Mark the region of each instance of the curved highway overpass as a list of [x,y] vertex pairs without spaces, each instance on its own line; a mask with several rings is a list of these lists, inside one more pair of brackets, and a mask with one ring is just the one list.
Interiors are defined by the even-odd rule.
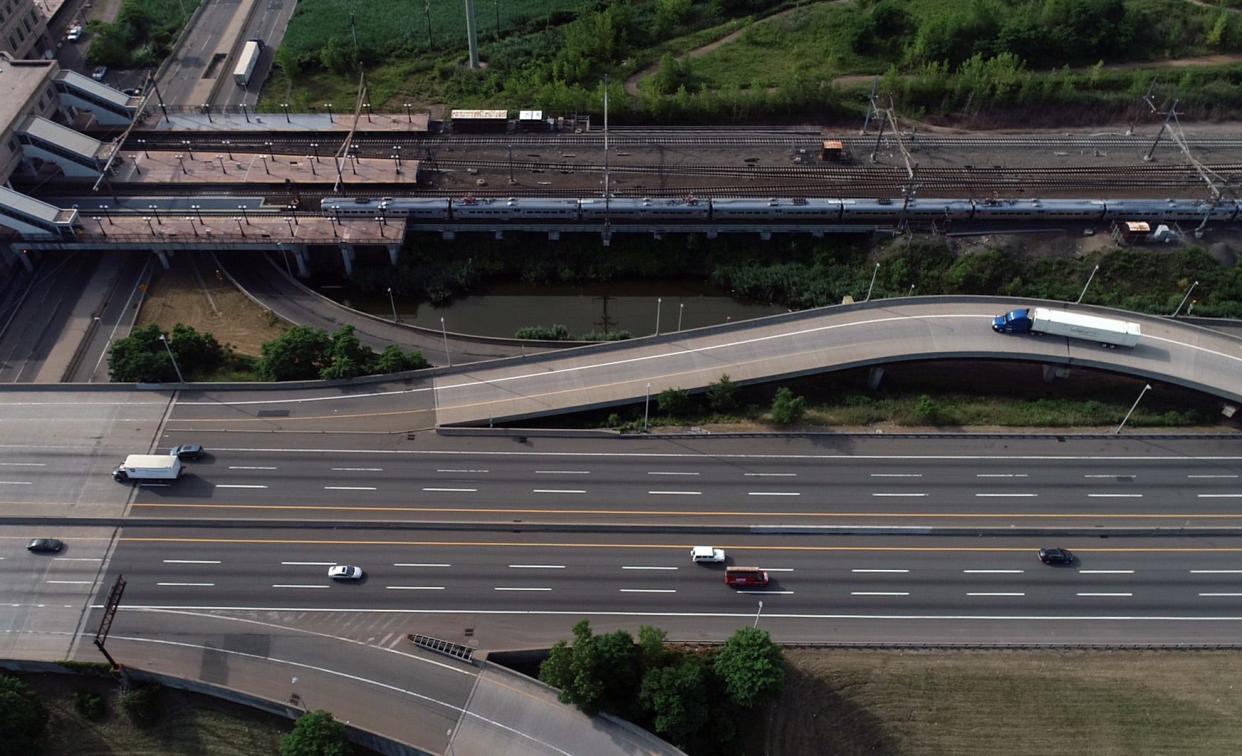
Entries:
[[427,377],[284,392],[263,391],[183,393],[178,401],[180,420],[209,427],[257,423],[288,430],[325,422],[335,430],[410,430],[440,425],[483,424],[635,402],[670,387],[701,390],[727,373],[737,383],[751,383],[864,366],[932,359],[1023,360],[1061,366],[1094,368],[1183,386],[1233,401],[1242,401],[1242,339],[1169,319],[1101,308],[1052,303],[1045,305],[1125,318],[1141,322],[1144,334],[1137,348],[1108,349],[1090,342],[1055,337],[1000,335],[990,330],[991,317],[1034,300],[993,297],[916,297],[837,306],[648,338],[439,370]]

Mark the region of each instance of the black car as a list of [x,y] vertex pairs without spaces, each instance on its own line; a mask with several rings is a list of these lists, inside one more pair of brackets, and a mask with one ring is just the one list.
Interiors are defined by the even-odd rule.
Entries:
[[129,96],[134,97],[141,96],[143,91],[139,88],[127,88],[122,90],[123,93]]
[[172,449],[170,453],[183,461],[188,461],[199,460],[204,456],[205,452],[204,448],[198,444],[182,444]]
[[30,541],[27,546],[27,550],[34,553],[59,553],[64,547],[64,543],[58,539],[48,538],[37,538]]
[[1050,565],[1068,565],[1073,564],[1075,557],[1069,550],[1061,548],[1041,548],[1038,553],[1041,562]]

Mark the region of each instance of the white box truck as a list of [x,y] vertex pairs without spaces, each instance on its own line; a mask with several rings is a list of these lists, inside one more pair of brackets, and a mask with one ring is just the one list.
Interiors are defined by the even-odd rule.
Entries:
[[175,480],[179,478],[183,471],[182,463],[177,456],[170,454],[134,454],[128,456],[113,472],[114,481],[123,482],[139,482],[151,480]]
[[1132,347],[1136,345],[1141,335],[1140,324],[1122,320],[1047,308],[1036,307],[1015,310],[995,318],[992,327],[997,333],[1033,333],[1067,337],[1093,341],[1107,347],[1125,346]]
[[234,73],[235,82],[243,88],[247,86],[258,64],[262,50],[262,41],[255,39],[246,41],[238,58]]

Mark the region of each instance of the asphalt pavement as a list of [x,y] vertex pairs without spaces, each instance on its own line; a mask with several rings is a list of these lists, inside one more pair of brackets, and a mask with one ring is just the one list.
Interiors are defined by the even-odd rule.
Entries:
[[[0,383],[27,383],[35,381],[73,314],[89,283],[100,260],[98,255],[65,255],[49,257],[34,275],[26,289],[12,301],[11,308],[0,322]],[[61,380],[58,374],[52,381]]]
[[[232,78],[231,71],[216,93],[213,104],[218,107],[238,107],[243,103],[252,108],[256,105],[262,85],[272,69],[274,52],[278,48],[286,30],[289,20],[296,8],[296,0],[262,0],[256,7],[236,42],[235,49],[239,50],[246,40],[258,39],[264,43],[263,53],[250,82],[246,87],[239,86]],[[276,111],[273,106],[268,108],[269,113]]]

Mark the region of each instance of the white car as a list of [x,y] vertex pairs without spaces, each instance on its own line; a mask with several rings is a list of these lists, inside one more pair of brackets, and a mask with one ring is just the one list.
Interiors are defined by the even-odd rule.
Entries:
[[75,42],[81,39],[83,32],[83,27],[80,25],[73,25],[68,30],[65,39],[69,42]]
[[345,580],[354,581],[361,580],[364,576],[364,572],[361,567],[349,565],[334,565],[329,568],[328,573],[328,577],[335,580]]
[[710,546],[694,546],[691,550],[690,555],[693,563],[711,563],[716,564],[725,562],[725,553],[723,549],[717,548]]

